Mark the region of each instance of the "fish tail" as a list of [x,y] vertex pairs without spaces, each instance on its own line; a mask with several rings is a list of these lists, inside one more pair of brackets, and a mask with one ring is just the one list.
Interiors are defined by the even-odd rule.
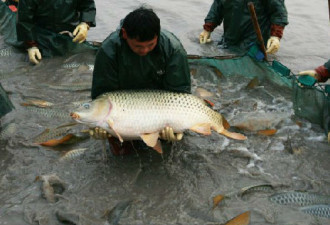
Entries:
[[229,130],[223,129],[220,131],[217,132],[219,133],[233,139],[240,140],[245,140],[248,138],[242,134],[228,131]]

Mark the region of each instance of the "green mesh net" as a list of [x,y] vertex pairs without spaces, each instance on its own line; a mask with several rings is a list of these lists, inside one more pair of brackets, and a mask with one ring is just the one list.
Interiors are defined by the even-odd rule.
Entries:
[[294,111],[296,116],[306,119],[311,122],[320,125],[325,131],[326,136],[330,130],[330,99],[329,95],[330,91],[330,85],[321,84],[311,77],[305,76],[297,76],[290,71],[286,66],[275,60],[271,62],[266,62],[259,59],[258,61],[256,56],[261,53],[257,51],[255,47],[252,47],[250,51],[243,56],[218,56],[208,57],[189,55],[189,62],[193,64],[198,64],[205,65],[216,68],[220,71],[222,75],[227,76],[235,75],[239,74],[249,78],[253,78],[257,76],[259,80],[266,79],[279,85],[287,87],[292,91],[292,98]]

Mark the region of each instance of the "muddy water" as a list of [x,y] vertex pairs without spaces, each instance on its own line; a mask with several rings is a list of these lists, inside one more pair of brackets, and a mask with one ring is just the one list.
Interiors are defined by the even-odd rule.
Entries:
[[[1,83],[7,91],[16,109],[1,119],[2,130],[0,144],[0,224],[62,224],[66,221],[75,224],[125,224],[221,224],[246,211],[251,211],[251,224],[328,224],[328,219],[314,217],[299,211],[298,207],[280,206],[269,201],[269,196],[275,192],[298,190],[329,195],[329,146],[321,128],[295,116],[292,108],[291,91],[284,87],[262,80],[252,88],[246,88],[251,79],[238,75],[227,77],[218,77],[212,68],[191,63],[193,91],[203,88],[213,94],[208,98],[215,103],[214,109],[222,113],[232,125],[249,127],[240,131],[248,136],[248,140],[243,142],[228,139],[215,133],[207,138],[188,131],[182,141],[167,147],[163,157],[153,151],[138,151],[134,154],[121,157],[114,156],[107,150],[108,159],[104,160],[103,143],[89,138],[82,132],[86,127],[80,125],[68,126],[64,134],[74,134],[77,138],[70,143],[54,147],[36,145],[36,137],[47,129],[52,129],[72,122],[68,115],[71,110],[84,101],[89,100],[90,93],[87,86],[91,83],[94,56],[93,52],[66,57],[44,59],[39,66],[31,66],[27,63],[25,54],[1,44],[9,53],[1,57]],[[322,1],[307,3],[287,1],[290,24],[285,31],[282,48],[276,58],[296,71],[324,63],[329,55],[329,45],[325,45],[329,36],[329,24],[326,4]],[[145,1],[155,8],[161,18],[163,26],[177,34],[181,38],[188,53],[203,55],[216,53],[216,45],[202,46],[196,44],[202,21],[212,1],[192,1]],[[90,40],[102,40],[108,33],[116,28],[121,17],[143,1],[121,1],[116,4],[98,0],[98,27],[90,31]],[[44,197],[41,176],[55,174],[61,179],[61,188],[55,188],[55,202],[50,202]],[[269,191],[257,191],[242,196],[238,194],[242,188],[259,184],[273,185],[274,189]],[[49,108],[40,108],[20,105],[30,99],[41,99],[55,104]],[[88,149],[80,155],[64,160],[60,160],[65,152],[82,148]],[[219,194],[228,197],[214,209],[212,199]],[[257,130],[276,129],[276,134],[271,136],[259,135]],[[310,26],[309,33],[305,33],[306,26]],[[221,28],[213,37],[220,36]]]

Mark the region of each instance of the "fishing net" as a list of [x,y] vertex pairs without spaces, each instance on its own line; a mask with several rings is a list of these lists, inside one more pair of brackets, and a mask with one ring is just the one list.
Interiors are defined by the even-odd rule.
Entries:
[[292,92],[292,99],[294,111],[296,116],[306,119],[311,122],[320,125],[325,131],[326,136],[330,130],[330,99],[329,95],[330,91],[330,85],[318,83],[315,79],[307,76],[298,76],[292,73],[289,68],[277,61],[265,62],[260,56],[260,52],[256,46],[253,46],[246,54],[237,56],[238,55],[209,56],[211,57],[191,55],[188,56],[190,64],[207,66],[215,68],[220,71],[221,75],[225,76],[240,75],[250,78],[254,78],[256,77],[261,80],[266,79],[277,84],[278,85],[289,88]]

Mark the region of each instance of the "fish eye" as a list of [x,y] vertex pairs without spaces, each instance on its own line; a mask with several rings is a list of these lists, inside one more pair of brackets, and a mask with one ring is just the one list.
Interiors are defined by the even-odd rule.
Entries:
[[89,103],[85,103],[82,105],[85,109],[89,109],[90,108],[90,104]]

